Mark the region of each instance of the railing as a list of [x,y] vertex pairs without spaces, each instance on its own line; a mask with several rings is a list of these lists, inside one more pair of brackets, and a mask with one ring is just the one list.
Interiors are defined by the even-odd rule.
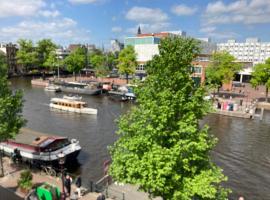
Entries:
[[117,200],[125,200],[126,198],[126,196],[124,192],[122,192],[115,190],[111,188],[109,188],[109,186],[112,182],[111,176],[107,175],[105,175],[95,183],[93,181],[89,181],[89,191],[87,192],[96,192],[103,193],[106,197],[107,198],[111,198]]

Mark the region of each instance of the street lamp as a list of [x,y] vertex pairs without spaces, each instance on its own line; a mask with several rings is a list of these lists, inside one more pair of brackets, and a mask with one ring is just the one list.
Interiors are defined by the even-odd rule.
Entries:
[[65,161],[65,154],[62,152],[58,154],[59,163],[61,171],[62,181],[62,187],[61,200],[65,200],[66,198],[65,193],[64,178],[64,171],[63,169]]

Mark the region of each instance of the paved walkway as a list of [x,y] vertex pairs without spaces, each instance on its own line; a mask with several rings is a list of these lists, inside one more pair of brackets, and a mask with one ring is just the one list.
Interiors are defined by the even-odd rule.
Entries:
[[[21,167],[16,166],[9,161],[11,160],[7,157],[3,157],[4,164],[5,176],[1,178],[0,179],[0,187],[2,187],[14,192],[19,198],[18,199],[20,199],[25,197],[25,194],[22,193],[17,186],[17,182],[20,176],[20,174],[23,170],[23,169],[22,165]],[[62,190],[62,182],[60,178],[41,175],[40,172],[36,172],[32,171],[33,179],[33,184],[40,184],[46,182],[53,185],[57,186],[58,188]],[[96,200],[99,194],[97,193],[89,193],[79,199],[82,200]],[[76,191],[76,186],[72,184],[72,191]],[[9,198],[0,198],[2,200],[3,199],[9,200],[10,199]],[[1,192],[0,190],[0,194],[2,194]],[[5,195],[7,195],[6,192]],[[17,199],[15,199],[13,200],[17,200]],[[68,197],[67,200],[69,199]]]

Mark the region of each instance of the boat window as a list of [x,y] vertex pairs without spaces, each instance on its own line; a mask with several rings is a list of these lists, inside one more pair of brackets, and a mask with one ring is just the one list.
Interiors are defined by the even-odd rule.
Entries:
[[51,151],[54,151],[64,147],[70,144],[70,141],[67,139],[60,139],[62,140],[57,140],[52,143],[45,148],[47,149],[51,149]]

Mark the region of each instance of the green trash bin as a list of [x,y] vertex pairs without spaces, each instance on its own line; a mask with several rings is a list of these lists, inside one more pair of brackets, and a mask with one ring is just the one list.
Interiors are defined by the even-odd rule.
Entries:
[[60,192],[59,188],[53,185],[46,183],[43,184],[37,188],[37,195],[39,199],[40,200],[60,200]]

